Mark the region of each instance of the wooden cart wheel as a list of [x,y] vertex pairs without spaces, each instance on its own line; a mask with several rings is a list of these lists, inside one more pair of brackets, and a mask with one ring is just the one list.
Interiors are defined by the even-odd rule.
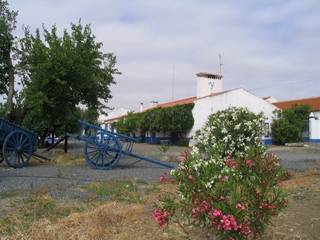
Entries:
[[97,141],[86,141],[84,148],[84,154],[86,161],[92,168],[99,169],[110,169],[115,165],[116,165],[119,160],[121,156],[122,151],[122,147],[120,143],[116,137],[112,135],[107,135],[102,138],[104,139],[100,139]]
[[21,168],[28,165],[28,163],[32,155],[33,151],[33,147],[32,142],[30,138],[27,134],[22,131],[17,130],[10,133],[9,133],[5,139],[2,150],[4,159],[9,166],[15,168]]

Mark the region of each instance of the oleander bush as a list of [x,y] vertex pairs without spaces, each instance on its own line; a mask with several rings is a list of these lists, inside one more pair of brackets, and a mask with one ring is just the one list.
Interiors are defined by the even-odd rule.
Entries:
[[279,164],[279,160],[274,154],[268,154],[260,142],[262,131],[263,116],[250,113],[247,109],[231,108],[211,115],[208,122],[195,136],[195,144],[190,153],[184,154],[179,167],[171,172],[171,178],[178,184],[177,193],[164,196],[159,201],[153,216],[160,226],[165,227],[171,223],[177,223],[186,231],[188,225],[201,230],[207,235],[213,236],[217,239],[254,239],[264,231],[272,216],[277,215],[286,205],[286,198],[280,186],[284,173]]
[[252,146],[256,146],[261,147],[261,137],[263,134],[263,126],[264,118],[263,114],[256,114],[251,112],[245,108],[237,108],[233,107],[222,111],[218,111],[217,113],[210,115],[207,122],[203,128],[196,132],[194,142],[193,152],[199,153],[200,151],[203,157],[210,157],[213,153],[225,157],[229,155],[235,155],[235,153],[242,155]]

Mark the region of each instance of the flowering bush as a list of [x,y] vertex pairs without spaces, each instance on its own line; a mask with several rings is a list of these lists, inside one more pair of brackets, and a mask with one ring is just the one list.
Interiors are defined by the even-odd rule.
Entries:
[[[171,176],[178,184],[178,193],[160,200],[158,207],[154,213],[154,218],[162,227],[171,221],[178,222],[180,226],[189,225],[196,226],[222,239],[248,239],[253,238],[262,233],[272,216],[276,215],[287,203],[279,185],[284,173],[279,164],[279,160],[275,155],[267,153],[258,140],[258,134],[262,132],[262,127],[258,125],[263,116],[250,113],[244,109],[232,108],[212,115],[206,125],[196,134],[196,143],[190,154],[184,154],[178,169],[172,171]],[[223,140],[227,135],[236,136],[242,140],[234,139]],[[231,123],[223,123],[222,121],[238,122],[232,129]],[[234,129],[236,125],[240,126],[235,133]],[[249,113],[249,117],[242,116],[245,113]],[[218,126],[223,126],[219,132]],[[251,135],[248,127],[251,126]]]
[[236,153],[243,156],[244,152],[250,148],[250,146],[261,146],[261,137],[263,133],[263,128],[264,118],[262,114],[255,114],[249,111],[245,108],[237,108],[233,107],[226,110],[210,115],[208,121],[202,129],[196,132],[194,139],[194,143],[193,152],[197,153],[201,152],[201,154],[210,157],[213,152],[223,157],[229,155],[233,155]]

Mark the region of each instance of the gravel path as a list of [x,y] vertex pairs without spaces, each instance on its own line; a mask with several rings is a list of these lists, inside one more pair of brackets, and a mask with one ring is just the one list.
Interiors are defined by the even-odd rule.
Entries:
[[[121,159],[116,167],[111,170],[95,170],[86,165],[64,166],[55,165],[50,163],[39,164],[34,159],[32,165],[26,168],[20,169],[13,169],[8,167],[4,164],[0,164],[0,192],[7,191],[21,191],[21,192],[39,189],[49,189],[51,194],[59,198],[77,198],[84,195],[77,190],[77,186],[94,182],[103,182],[111,180],[136,179],[147,182],[158,182],[161,175],[165,172],[171,171],[161,167],[147,162],[141,161],[137,163],[135,159],[127,157]],[[282,166],[287,169],[300,170],[304,170],[312,168],[320,170],[320,146],[314,147],[302,147],[271,147],[268,151],[275,153],[280,157]],[[135,148],[135,152],[144,155],[150,156],[158,159],[163,158],[169,159],[176,158],[179,154],[187,148],[181,147],[172,147],[165,154],[160,152],[158,146],[142,144],[138,144]]]
[[163,168],[153,164],[145,162],[140,162],[136,163],[136,160],[131,158],[125,158],[120,160],[119,164],[111,170],[95,170],[86,165],[70,166],[59,166],[44,164],[31,166],[21,169],[13,169],[3,165],[0,166],[0,191],[21,190],[29,190],[41,188],[48,188],[58,194],[62,191],[71,190],[79,185],[86,184],[93,182],[104,182],[108,180],[139,179],[137,180],[148,182],[155,182],[159,181],[159,177],[165,172],[169,173],[170,169]]
[[301,171],[311,169],[315,169],[320,170],[320,146],[309,146],[305,147],[271,147],[268,151],[275,153],[281,160],[281,164],[285,169],[290,170],[296,170]]

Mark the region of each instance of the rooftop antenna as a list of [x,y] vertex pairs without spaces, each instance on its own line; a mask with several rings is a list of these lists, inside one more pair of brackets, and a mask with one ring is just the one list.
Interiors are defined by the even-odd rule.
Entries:
[[222,64],[223,66],[222,61],[222,57],[220,53],[219,55],[219,74],[222,75]]
[[173,71],[172,75],[173,73],[172,78],[172,86],[171,99],[173,102],[174,98],[174,89],[175,75],[175,66],[173,63]]

